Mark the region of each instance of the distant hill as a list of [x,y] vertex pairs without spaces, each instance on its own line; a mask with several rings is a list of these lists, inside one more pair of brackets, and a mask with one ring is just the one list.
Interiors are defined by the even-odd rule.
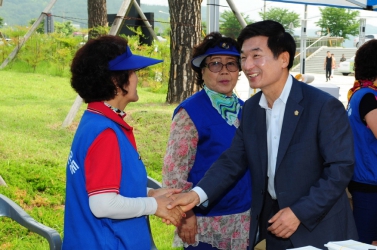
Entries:
[[[51,1],[49,0],[3,0],[3,4],[0,8],[0,15],[8,26],[12,26],[17,25],[26,26],[31,19],[35,19],[39,17],[41,13]],[[61,22],[70,21],[75,24],[79,24],[83,28],[87,27],[87,0],[58,0],[51,11],[55,21]],[[154,12],[155,26],[158,29],[164,29],[168,24],[165,23],[169,20],[169,7],[162,5],[155,5],[141,4],[142,12]],[[124,0],[107,0],[107,10],[108,14],[116,14]],[[206,11],[206,7],[202,7],[202,15],[204,18]]]
[[[17,25],[26,26],[30,20],[38,18],[47,5],[52,1],[50,0],[3,0],[3,4],[0,8],[0,15],[8,26],[12,26]],[[55,21],[61,22],[70,21],[74,24],[79,25],[82,29],[87,27],[87,0],[58,0],[52,10],[52,12]],[[169,19],[169,6],[157,5],[141,4],[141,7],[144,12],[154,12],[155,28],[156,32],[164,30],[169,24],[167,23]],[[116,14],[124,0],[107,0],[107,10],[108,14]],[[377,34],[377,26],[374,26],[367,23],[366,28],[366,34]],[[353,36],[349,40],[345,41],[344,46],[347,47],[353,47]],[[206,21],[206,7],[202,7],[201,13],[202,17],[202,21]],[[315,34],[318,29],[308,29],[307,34],[310,36],[315,36]],[[294,34],[300,35],[299,31]]]

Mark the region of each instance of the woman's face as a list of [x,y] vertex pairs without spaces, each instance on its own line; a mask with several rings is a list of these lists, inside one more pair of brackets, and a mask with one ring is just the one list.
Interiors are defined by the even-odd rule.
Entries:
[[[206,67],[202,68],[202,79],[204,80],[204,84],[210,89],[216,92],[229,96],[231,96],[234,88],[238,80],[239,74],[238,57],[226,55],[212,55],[205,58]],[[219,72],[213,72],[215,68],[220,68],[222,63],[223,65]],[[232,69],[230,72],[228,68]],[[235,64],[238,67],[234,67]],[[232,72],[235,68],[236,70]]]
[[124,99],[126,103],[127,104],[131,102],[135,102],[139,99],[137,91],[137,85],[138,79],[137,75],[135,71],[131,71],[130,74],[129,79],[129,83],[127,87],[125,87],[125,89],[128,93],[124,95]]

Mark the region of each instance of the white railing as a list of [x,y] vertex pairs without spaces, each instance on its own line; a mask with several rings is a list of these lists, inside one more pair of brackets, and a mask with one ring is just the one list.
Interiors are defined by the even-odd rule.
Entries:
[[[330,41],[330,45],[332,40],[335,40],[336,44],[337,43],[339,39],[342,43],[344,39],[343,37],[335,37],[323,36],[319,38],[307,47],[306,46],[306,51],[311,48],[320,43],[321,42],[326,42],[326,46],[327,46],[327,42]],[[296,59],[302,52],[301,50],[300,53],[297,54],[294,58]],[[307,41],[311,42],[310,41],[309,38]],[[322,46],[317,46],[320,47]]]

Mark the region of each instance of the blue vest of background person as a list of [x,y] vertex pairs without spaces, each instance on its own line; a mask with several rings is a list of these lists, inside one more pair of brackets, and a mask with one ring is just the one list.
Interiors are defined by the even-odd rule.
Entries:
[[[81,159],[85,159],[88,150],[97,136],[106,129],[110,128],[115,131],[121,152],[128,152],[128,155],[121,154],[122,173],[119,193],[126,197],[146,197],[147,177],[145,168],[136,151],[118,125],[114,122],[100,115],[85,111],[76,133],[72,146],[67,168],[67,193],[65,210],[66,214],[64,224],[64,236],[63,249],[150,249],[151,244],[149,234],[146,218],[142,217],[132,218],[124,220],[119,220],[106,218],[100,219],[95,217],[89,209],[89,204],[80,207],[80,204],[89,203],[88,194],[85,189],[79,187],[85,186],[85,174],[84,163]],[[80,237],[80,245],[75,245],[76,238]]]
[[377,141],[374,135],[371,130],[366,127],[364,123],[360,120],[359,107],[360,102],[364,95],[368,93],[376,94],[375,90],[368,88],[361,88],[353,94],[348,107],[348,114],[350,123],[354,130],[358,130],[358,133],[353,133],[355,141],[355,150],[355,163],[354,174],[352,178],[353,181],[374,185],[377,185],[377,170],[376,166],[377,158]]
[[[199,141],[195,161],[188,177],[188,181],[193,183],[193,187],[199,182],[210,167],[227,148],[229,148],[231,141],[228,136],[224,136],[224,134],[231,134],[233,139],[236,130],[236,126],[231,126],[219,115],[217,110],[213,108],[210,100],[204,89],[188,98],[179,105],[175,110],[173,116],[182,108],[186,110],[194,124],[198,132]],[[226,195],[219,199],[207,208],[202,207],[194,209],[195,214],[199,216],[213,216],[226,215],[244,212],[251,208],[251,183],[250,172],[247,170],[241,179],[227,191]],[[239,99],[240,106],[243,106],[244,102]],[[241,119],[241,112],[239,112],[238,119]]]

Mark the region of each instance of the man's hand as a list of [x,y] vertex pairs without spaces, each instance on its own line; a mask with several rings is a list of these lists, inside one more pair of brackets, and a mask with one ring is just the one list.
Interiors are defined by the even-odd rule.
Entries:
[[166,224],[168,224],[172,223],[174,225],[178,227],[181,223],[181,219],[186,216],[185,214],[179,206],[172,209],[167,209],[168,204],[169,204],[173,201],[169,196],[168,198],[166,194],[161,196],[155,197],[156,200],[158,205],[157,210],[155,214],[157,216],[164,219],[165,221],[170,222]]
[[181,225],[177,227],[178,236],[182,239],[182,241],[188,244],[194,244],[195,242],[195,236],[198,232],[197,231],[197,220],[195,215],[191,209],[190,211],[186,212],[186,218],[183,218],[182,221]]
[[190,210],[194,207],[199,204],[200,200],[200,199],[197,193],[193,191],[189,191],[191,192],[176,194],[173,195],[169,198],[171,198],[175,201],[172,201],[167,207],[168,209],[172,209],[176,207],[176,206],[180,206],[183,211],[186,212]]
[[300,223],[300,221],[292,211],[289,207],[282,209],[271,218],[268,222],[273,224],[266,229],[278,237],[285,238],[289,238],[297,229]]
[[157,189],[150,189],[148,193],[148,197],[156,197],[164,195],[172,194],[176,194],[181,192],[182,190],[183,189],[167,188],[161,188]]

